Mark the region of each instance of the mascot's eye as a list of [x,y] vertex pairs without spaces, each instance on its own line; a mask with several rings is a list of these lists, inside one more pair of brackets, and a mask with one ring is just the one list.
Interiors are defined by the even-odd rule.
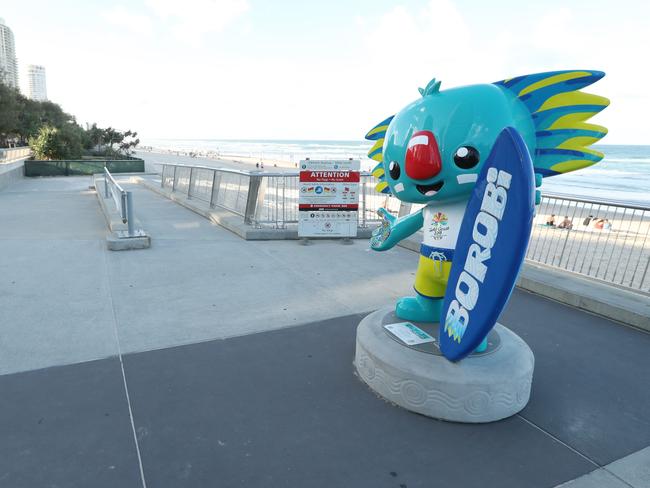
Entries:
[[454,155],[454,161],[457,166],[463,169],[468,169],[472,168],[478,164],[479,160],[479,152],[474,148],[470,146],[460,146],[456,151]]
[[400,167],[398,163],[394,161],[391,161],[389,165],[389,173],[391,177],[393,180],[397,180],[399,177],[401,172]]

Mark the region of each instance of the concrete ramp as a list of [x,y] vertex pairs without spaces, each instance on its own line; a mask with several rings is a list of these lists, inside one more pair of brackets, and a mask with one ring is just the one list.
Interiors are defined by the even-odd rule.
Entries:
[[138,217],[153,239],[150,250],[127,253],[109,253],[104,246],[107,228],[89,177],[23,179],[0,194],[0,308],[3,312],[3,340],[8,352],[0,356],[0,374],[90,360],[118,354],[118,347],[124,352],[136,352],[279,328],[338,316],[369,311],[410,291],[410,275],[418,256],[400,249],[379,255],[368,250],[365,240],[346,246],[332,240],[302,247],[295,241],[246,241],[169,200],[135,184],[125,184],[134,194]]
[[84,361],[117,354],[111,307],[108,300],[108,284],[106,280],[104,251],[105,225],[93,191],[89,189],[90,177],[23,180],[0,192],[0,307],[2,311],[1,332],[0,374],[74,362]]

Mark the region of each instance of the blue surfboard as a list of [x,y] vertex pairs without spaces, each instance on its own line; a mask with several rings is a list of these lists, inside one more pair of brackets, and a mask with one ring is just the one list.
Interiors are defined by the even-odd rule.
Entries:
[[441,313],[440,328],[440,348],[445,357],[452,361],[461,360],[476,349],[494,326],[512,291],[528,245],[534,213],[535,191],[533,164],[524,140],[516,129],[507,126],[498,136],[492,150],[484,164],[468,204],[460,229]]

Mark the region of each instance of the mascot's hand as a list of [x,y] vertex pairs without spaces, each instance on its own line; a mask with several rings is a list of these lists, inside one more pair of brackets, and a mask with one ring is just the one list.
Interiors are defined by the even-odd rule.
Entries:
[[[543,178],[542,174],[536,173],[535,174],[535,184],[536,188],[537,188],[541,187]],[[536,189],[535,194],[535,205],[539,205],[541,202],[541,191]]]
[[382,217],[382,223],[378,228],[373,231],[370,243],[373,250],[381,251],[389,249],[393,247],[395,243],[391,241],[390,236],[393,229],[396,218],[392,215],[384,208],[380,208],[377,212],[380,217]]

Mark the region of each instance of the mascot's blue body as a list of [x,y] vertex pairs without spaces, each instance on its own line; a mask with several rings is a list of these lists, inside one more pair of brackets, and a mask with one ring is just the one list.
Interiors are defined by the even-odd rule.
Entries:
[[[534,173],[535,186],[540,186],[543,178],[576,170],[594,164],[602,159],[603,154],[588,147],[608,133],[605,128],[586,121],[609,104],[608,99],[579,91],[605,76],[601,71],[573,70],[528,75],[492,83],[440,90],[440,83],[434,79],[420,92],[421,97],[370,130],[365,138],[376,142],[369,152],[369,157],[379,162],[372,174],[379,179],[378,191],[391,194],[403,201],[424,206],[417,211],[399,219],[380,209],[384,222],[374,233],[370,243],[373,250],[385,251],[421,228],[424,234],[414,286],[417,295],[400,299],[396,306],[396,315],[404,320],[441,322],[441,333],[460,343],[469,324],[453,313],[440,320],[445,296],[459,290],[448,290],[448,282],[453,263],[458,260],[455,251],[472,192],[483,182],[479,181],[483,166],[505,130],[516,139]],[[533,200],[539,204],[540,194],[533,189]],[[503,277],[514,283],[518,267],[513,276]]]

